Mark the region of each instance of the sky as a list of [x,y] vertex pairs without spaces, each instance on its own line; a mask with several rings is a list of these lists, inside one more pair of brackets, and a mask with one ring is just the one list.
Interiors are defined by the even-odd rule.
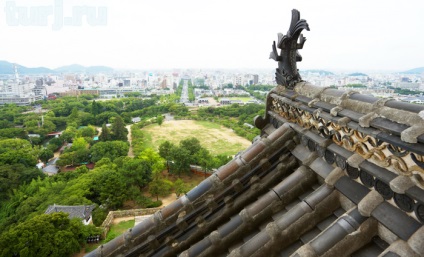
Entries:
[[424,66],[424,0],[391,1],[369,0],[277,0],[252,1],[248,0],[137,0],[0,0],[0,59],[31,67],[41,66],[54,68],[75,63],[87,66],[104,65],[119,69],[268,69],[273,70],[277,64],[269,58],[272,42],[277,39],[277,33],[286,33],[290,24],[292,9],[299,9],[302,18],[307,20],[310,30],[302,33],[308,39],[300,53],[304,60],[297,65],[299,69],[324,69],[334,71],[401,71]]

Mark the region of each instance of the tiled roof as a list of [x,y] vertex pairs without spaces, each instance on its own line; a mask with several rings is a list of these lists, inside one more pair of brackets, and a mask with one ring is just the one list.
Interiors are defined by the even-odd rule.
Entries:
[[273,50],[271,57],[279,62],[277,73],[278,86],[268,94],[265,117],[258,117],[254,124],[261,129],[261,137],[238,156],[202,182],[197,187],[121,236],[100,247],[85,256],[179,256],[183,257],[200,256],[365,256],[424,256],[424,140],[423,106],[379,99],[353,92],[344,92],[329,88],[317,87],[301,80],[296,68],[291,65],[300,59],[296,51],[302,47],[305,40],[300,34],[299,28],[308,29],[307,23],[294,10],[292,24],[286,36],[280,35],[276,47],[282,49],[280,54]]
[[45,214],[49,214],[57,212],[61,212],[68,213],[70,219],[75,218],[79,218],[87,220],[91,217],[91,213],[95,207],[95,205],[87,205],[71,206],[67,206],[59,205],[53,204],[55,205],[49,205],[46,211],[45,210]]

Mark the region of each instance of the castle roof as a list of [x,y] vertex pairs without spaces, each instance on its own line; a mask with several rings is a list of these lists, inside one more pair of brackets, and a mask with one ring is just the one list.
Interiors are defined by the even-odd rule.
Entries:
[[278,86],[268,93],[265,117],[256,117],[255,126],[261,129],[260,138],[238,156],[202,182],[188,193],[119,237],[100,247],[85,256],[234,256],[424,256],[424,106],[377,98],[352,91],[343,91],[315,86],[302,80],[295,65],[301,58],[297,51],[302,48],[305,40],[300,32],[309,28],[305,20],[301,20],[298,12],[294,9],[291,27],[286,35],[280,34],[270,56],[279,63],[276,75]]

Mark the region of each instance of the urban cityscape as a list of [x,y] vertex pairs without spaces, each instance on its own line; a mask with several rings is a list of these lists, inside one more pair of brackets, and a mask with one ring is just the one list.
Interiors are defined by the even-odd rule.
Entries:
[[[361,132],[350,133],[358,139],[347,139],[347,132],[338,143],[340,125],[330,125],[331,131],[324,127],[326,114],[322,109],[317,109],[309,115],[295,109],[302,104],[287,105],[288,98],[278,98],[274,92],[283,86],[276,84],[275,72],[271,70],[214,69],[130,70],[117,70],[104,66],[85,67],[80,65],[71,65],[52,70],[45,68],[31,68],[3,61],[0,74],[0,105],[2,118],[0,132],[0,197],[4,202],[0,208],[0,226],[5,232],[0,235],[0,256],[96,256],[106,248],[106,256],[115,256],[116,251],[126,252],[122,242],[133,229],[145,226],[159,213],[163,213],[199,190],[204,190],[200,186],[232,165],[238,165],[250,157],[249,149],[259,148],[267,134],[271,138],[280,124],[277,119],[269,118],[268,125],[260,130],[260,118],[268,108],[274,114],[284,105],[292,120],[312,129],[315,125],[318,132],[350,151],[360,149],[358,153],[384,167],[390,164],[389,157],[404,165],[395,165],[385,172],[400,172],[405,175],[409,169],[424,169],[423,156],[403,154],[404,143],[394,139],[377,141],[381,150],[375,150],[373,138],[361,136]],[[354,72],[344,73],[318,69],[300,71],[301,80],[297,84],[300,95],[294,94],[292,98],[305,98],[302,85],[310,83],[318,93],[333,88],[339,98],[351,95],[373,102],[404,102],[400,107],[406,110],[422,110],[424,102],[424,68],[398,72]],[[405,125],[379,115],[371,125],[399,136],[412,128],[422,132],[421,120],[423,111],[399,118],[397,108],[390,119],[412,120]],[[59,237],[70,242],[59,246],[38,243],[22,244],[8,242],[23,239],[30,243],[35,234],[51,239]],[[378,253],[392,249],[386,245],[392,239],[379,235],[385,242],[357,248],[357,252],[368,252],[371,246]],[[296,138],[299,151],[292,156],[311,150],[320,149],[304,136]],[[417,200],[413,218],[407,216],[400,219],[413,219],[415,230],[424,219],[420,211],[424,206]],[[334,154],[327,149],[320,161],[346,168],[348,161],[333,161]],[[330,110],[345,112],[343,119],[360,121],[368,115],[353,113],[337,106]],[[66,225],[57,226],[52,230],[33,228],[34,224],[54,224],[58,220]],[[418,143],[406,145],[418,153],[422,150],[422,137],[415,137]],[[323,219],[315,228],[326,231],[320,224],[325,222],[328,226],[340,214]],[[409,184],[422,191],[419,172]],[[145,238],[131,243],[134,250],[147,244]],[[253,171],[267,169],[267,156]],[[287,248],[281,256],[288,256],[297,248]],[[412,212],[396,202],[389,206]],[[259,192],[253,185],[249,192],[255,194]],[[326,237],[338,237],[339,233],[329,233]],[[38,254],[43,251],[52,251],[58,254]],[[20,199],[21,194],[30,194],[28,199]],[[332,165],[319,164],[324,168],[333,169]],[[316,98],[310,102],[312,107],[320,99]],[[355,108],[368,102],[354,103]],[[304,115],[301,122],[294,115]],[[368,153],[370,147],[378,158]],[[367,179],[360,177],[361,183],[367,184]],[[340,207],[336,213],[342,213],[346,210]],[[375,186],[380,195],[386,193]],[[301,146],[306,138],[308,147]],[[239,179],[228,188],[236,187]],[[397,156],[384,157],[390,152]],[[171,211],[173,218],[180,213]],[[155,230],[157,226],[152,226],[149,233]],[[201,240],[196,235],[192,241]],[[155,252],[158,248],[153,248],[148,251]],[[395,223],[386,223],[390,228]],[[371,133],[385,133],[378,130]],[[321,102],[320,107],[329,103]],[[228,251],[224,246],[220,251]]]
[[[127,93],[137,93],[144,98],[153,95],[162,95],[173,94],[181,80],[190,80],[196,89],[195,94],[196,99],[189,101],[185,99],[184,104],[193,105],[206,104],[201,98],[208,97],[221,97],[250,95],[245,89],[253,85],[276,85],[273,71],[258,71],[228,70],[176,69],[168,71],[115,71],[111,68],[105,67],[103,72],[88,72],[83,69],[78,72],[63,72],[32,74],[20,73],[17,65],[8,62],[9,66],[3,65],[0,76],[0,105],[9,104],[30,105],[40,100],[53,99],[60,96],[75,96],[85,94],[92,94],[101,99],[108,99],[125,97]],[[367,74],[359,72],[347,73],[339,73],[322,70],[310,70],[300,71],[303,79],[321,87],[331,87],[343,90],[353,90],[361,93],[383,98],[390,98],[406,102],[420,104],[424,104],[424,68],[418,68],[412,70],[394,73],[371,73]],[[267,90],[258,93],[266,94]]]

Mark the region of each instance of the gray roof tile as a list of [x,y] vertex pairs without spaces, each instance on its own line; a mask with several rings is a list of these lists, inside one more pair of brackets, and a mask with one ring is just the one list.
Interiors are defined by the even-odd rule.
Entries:
[[75,218],[79,218],[88,220],[89,216],[90,217],[91,213],[95,207],[95,205],[87,205],[71,206],[67,206],[59,205],[53,204],[55,205],[49,205],[46,211],[45,210],[45,214],[51,214],[57,212],[61,212],[68,213],[70,219]]

